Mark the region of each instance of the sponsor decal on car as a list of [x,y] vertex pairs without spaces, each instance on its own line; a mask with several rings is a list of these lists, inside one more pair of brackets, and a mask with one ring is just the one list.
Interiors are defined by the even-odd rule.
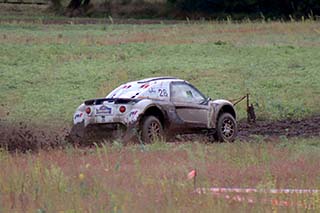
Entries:
[[149,93],[156,93],[156,90],[152,87],[151,87],[148,89]]
[[81,123],[83,120],[84,115],[83,117],[84,114],[81,112],[77,112],[76,114],[75,112],[74,119],[74,124]]
[[84,113],[77,113],[76,115],[75,113],[74,120],[76,120],[77,118],[81,118],[83,114]]
[[166,89],[164,89],[160,88],[159,90],[158,88],[158,93],[160,97],[168,97],[168,93]]
[[128,118],[128,122],[130,123],[134,123],[137,119],[139,115],[139,110],[133,110],[129,113]]
[[98,109],[96,109],[96,114],[111,114],[112,112],[112,108],[106,106],[102,106]]
[[147,84],[144,84],[140,86],[140,88],[144,88],[145,89],[149,87],[151,85]]
[[132,86],[130,85],[127,85],[123,86],[123,89],[128,89]]
[[135,111],[131,111],[129,114],[129,117],[134,117],[138,112],[138,110],[133,110]]

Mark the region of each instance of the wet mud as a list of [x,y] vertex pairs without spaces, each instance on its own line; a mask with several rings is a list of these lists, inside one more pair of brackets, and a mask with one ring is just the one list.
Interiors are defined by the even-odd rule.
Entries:
[[[0,149],[4,149],[13,152],[22,152],[54,149],[66,147],[72,145],[68,139],[70,132],[69,128],[57,128],[38,126],[22,123],[13,123],[0,120]],[[297,120],[264,121],[258,121],[253,124],[249,124],[243,121],[239,122],[239,128],[238,139],[243,140],[250,140],[258,135],[266,139],[273,139],[281,137],[320,137],[320,115],[310,117]],[[192,135],[183,139],[184,141],[188,140],[193,141],[197,140],[199,136]]]
[[320,115],[314,116],[297,120],[290,119],[277,121],[258,121],[253,124],[249,124],[246,122],[239,122],[239,129],[238,138],[246,140],[250,139],[254,135],[260,135],[266,137],[274,137],[272,138],[283,136],[290,138],[291,137],[320,137]]

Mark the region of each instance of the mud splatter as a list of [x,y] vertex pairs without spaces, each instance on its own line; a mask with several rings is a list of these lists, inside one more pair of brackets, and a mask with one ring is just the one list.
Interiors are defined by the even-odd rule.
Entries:
[[55,130],[51,128],[37,127],[39,126],[28,125],[22,122],[13,124],[9,122],[0,120],[0,148],[13,152],[18,151],[18,152],[37,151],[40,149],[47,150],[55,148],[64,147],[68,144],[67,143],[64,138],[68,130]]

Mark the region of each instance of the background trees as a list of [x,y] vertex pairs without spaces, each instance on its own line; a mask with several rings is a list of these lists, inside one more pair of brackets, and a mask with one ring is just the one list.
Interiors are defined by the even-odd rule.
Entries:
[[241,13],[252,14],[256,13],[257,14],[261,13],[272,16],[289,16],[287,15],[298,16],[320,14],[320,0],[279,0],[275,1],[265,0],[166,0],[175,8],[187,12],[199,12],[208,14],[208,15],[216,13],[217,14],[221,13],[232,14]]
[[[98,8],[106,13],[122,14],[131,16],[134,12],[141,15],[141,17],[160,17],[179,18],[192,17],[196,15],[203,17],[223,17],[227,16],[240,17],[246,16],[253,17],[261,17],[262,15],[266,17],[284,17],[289,18],[289,16],[295,17],[320,15],[320,0],[278,0],[272,1],[268,0],[51,0],[54,9],[62,9],[63,5],[67,8],[63,9],[68,16],[87,15],[93,11],[93,5],[96,9]],[[59,2],[64,1],[64,5]]]

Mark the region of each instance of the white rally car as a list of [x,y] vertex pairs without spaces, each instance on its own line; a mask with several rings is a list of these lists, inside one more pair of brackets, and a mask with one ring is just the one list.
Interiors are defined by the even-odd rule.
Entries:
[[120,129],[127,135],[136,135],[145,143],[151,142],[155,138],[174,134],[193,133],[198,133],[201,131],[211,132],[218,141],[233,141],[237,134],[236,112],[232,103],[226,100],[212,100],[206,97],[197,89],[187,81],[172,77],[155,77],[126,83],[120,86],[111,92],[104,98],[93,99],[84,101],[76,110],[73,117],[73,127],[70,135],[75,140],[84,138],[91,128],[99,131],[90,131],[91,135],[88,139],[92,136]]

